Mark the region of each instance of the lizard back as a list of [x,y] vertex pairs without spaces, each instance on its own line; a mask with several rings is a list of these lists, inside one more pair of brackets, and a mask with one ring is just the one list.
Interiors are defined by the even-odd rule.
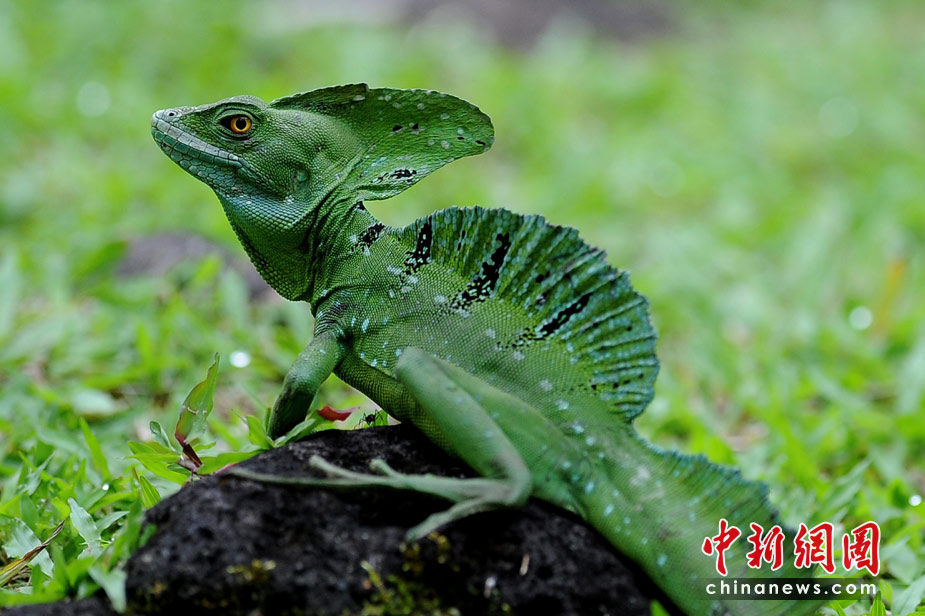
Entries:
[[632,289],[627,274],[607,264],[603,252],[584,243],[573,228],[549,225],[542,216],[515,214],[506,210],[476,208],[441,210],[396,230],[373,224],[355,238],[356,255],[361,259],[352,280],[319,309],[320,321],[331,304],[354,306],[338,316],[339,326],[353,334],[353,349],[364,363],[389,375],[404,346],[416,346],[458,365],[533,405],[557,425],[567,425],[578,419],[592,426],[626,423],[643,411],[652,397],[658,363],[655,354],[655,332],[649,321],[647,301]]

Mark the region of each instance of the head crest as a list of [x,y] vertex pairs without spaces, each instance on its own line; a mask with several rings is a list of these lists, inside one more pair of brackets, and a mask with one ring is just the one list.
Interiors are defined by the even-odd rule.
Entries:
[[304,110],[332,117],[346,125],[357,138],[362,150],[356,154],[340,182],[342,187],[355,192],[359,199],[385,199],[401,192],[431,172],[454,160],[486,151],[493,143],[493,129],[490,119],[475,106],[457,97],[429,90],[409,90],[382,88],[371,89],[365,84],[354,84],[320,89],[283,97],[270,103],[271,108]]

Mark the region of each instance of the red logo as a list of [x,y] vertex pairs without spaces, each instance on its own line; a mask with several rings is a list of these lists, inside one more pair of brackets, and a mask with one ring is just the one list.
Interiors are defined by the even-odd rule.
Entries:
[[741,534],[741,530],[734,526],[729,526],[727,520],[724,518],[719,521],[719,533],[713,537],[706,537],[702,545],[702,552],[706,555],[711,555],[716,554],[716,570],[723,576],[727,575],[727,571],[725,563],[725,552],[735,541]]
[[777,570],[783,565],[783,545],[785,536],[779,524],[774,526],[763,536],[763,529],[759,524],[751,523],[750,527],[753,532],[747,539],[754,548],[746,555],[748,567],[756,569],[760,568],[762,562],[767,562],[771,564],[771,570]]
[[876,522],[871,521],[860,525],[844,535],[842,540],[843,546],[843,552],[842,561],[844,568],[849,570],[854,567],[858,569],[865,568],[874,576],[878,574],[880,566],[879,555],[880,527]]
[[[818,564],[826,573],[831,574],[835,572],[835,552],[834,525],[829,522],[823,522],[811,528],[801,522],[794,539],[794,563],[797,568],[810,568]],[[842,564],[845,570],[866,569],[872,575],[876,576],[880,570],[879,547],[881,535],[879,526],[876,522],[870,521],[856,527],[842,536]],[[748,567],[758,570],[764,562],[770,564],[772,570],[778,570],[783,564],[783,549],[785,534],[779,525],[772,526],[766,533],[760,524],[752,522],[750,526],[751,534],[746,538],[753,548],[745,554]],[[715,568],[721,576],[727,576],[725,553],[742,534],[741,530],[723,518],[719,522],[717,535],[705,538],[701,548],[702,554],[716,557]]]

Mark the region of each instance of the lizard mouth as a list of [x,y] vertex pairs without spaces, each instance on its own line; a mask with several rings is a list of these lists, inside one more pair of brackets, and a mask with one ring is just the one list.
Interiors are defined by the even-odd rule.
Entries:
[[199,163],[237,168],[244,166],[244,161],[237,156],[210,144],[195,136],[183,130],[170,120],[179,117],[179,113],[174,110],[159,110],[153,115],[151,131],[155,141],[168,156],[184,169],[206,181],[208,169]]

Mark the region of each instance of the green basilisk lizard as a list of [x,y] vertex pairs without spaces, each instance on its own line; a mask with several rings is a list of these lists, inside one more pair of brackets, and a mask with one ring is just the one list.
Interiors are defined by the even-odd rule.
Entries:
[[[208,105],[160,110],[152,118],[153,137],[171,160],[214,189],[237,236],[262,276],[285,298],[309,302],[315,317],[315,335],[290,368],[268,421],[270,435],[281,436],[303,419],[321,383],[333,372],[402,421],[411,422],[439,445],[464,459],[483,478],[463,479],[397,473],[379,460],[371,474],[356,474],[313,459],[330,478],[285,479],[259,475],[265,481],[321,486],[381,486],[430,492],[455,503],[409,530],[412,540],[456,519],[493,508],[518,506],[533,495],[578,513],[646,571],[674,602],[689,614],[809,614],[815,607],[806,601],[724,601],[704,589],[716,577],[714,560],[700,552],[704,539],[714,534],[721,518],[747,530],[752,521],[768,529],[778,522],[762,486],[701,458],[660,450],[639,437],[630,423],[650,402],[658,366],[647,301],[631,287],[627,274],[608,265],[602,251],[584,244],[574,229],[550,225],[540,216],[518,215],[502,209],[443,209],[401,228],[386,227],[364,208],[363,201],[392,197],[452,160],[486,151],[494,141],[490,118],[462,99],[432,91],[379,89],[353,84],[296,94],[270,102],[243,95]],[[744,536],[724,554],[731,577],[807,577],[809,573],[789,565],[773,572],[748,568]]]

